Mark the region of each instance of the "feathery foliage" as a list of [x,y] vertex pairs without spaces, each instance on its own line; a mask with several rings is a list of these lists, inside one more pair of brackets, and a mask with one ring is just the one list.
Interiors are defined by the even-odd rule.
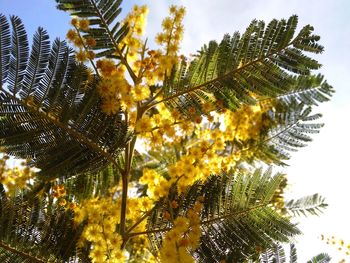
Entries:
[[80,236],[82,230],[82,226],[74,227],[72,223],[73,214],[44,201],[36,199],[30,201],[23,199],[23,195],[19,195],[14,198],[7,197],[3,187],[0,183],[0,222],[1,226],[0,231],[0,258],[1,262],[26,262],[30,263],[34,262],[38,263],[49,262],[68,262],[79,259],[79,252],[76,247],[77,242]]
[[164,100],[170,106],[178,108],[187,115],[189,107],[195,107],[200,111],[202,102],[213,100],[211,93],[220,102],[217,106],[228,108],[232,110],[236,109],[242,104],[254,104],[257,96],[264,98],[277,98],[281,100],[288,100],[292,98],[309,105],[314,105],[318,102],[327,101],[333,92],[332,87],[323,80],[323,76],[310,74],[312,70],[318,69],[321,65],[314,59],[306,55],[306,53],[319,53],[323,52],[323,47],[317,43],[319,36],[312,34],[313,27],[307,25],[294,37],[298,20],[296,15],[287,20],[272,20],[266,27],[263,21],[253,21],[242,36],[238,33],[231,35],[225,35],[220,44],[214,41],[203,47],[195,59],[189,63],[182,62],[170,81],[165,84],[166,91]]
[[89,25],[93,27],[86,32],[85,36],[94,38],[96,41],[96,45],[93,50],[104,50],[96,57],[100,57],[108,55],[112,56],[116,51],[116,43],[119,43],[128,31],[127,25],[121,25],[120,22],[116,22],[116,18],[118,17],[122,10],[120,6],[122,1],[104,0],[56,0],[58,9],[69,12],[73,16],[88,19]]
[[[286,263],[287,261],[285,250],[281,245],[277,244],[274,248],[268,250],[261,254],[258,262],[263,263]],[[326,263],[330,262],[331,259],[329,255],[324,253],[322,253],[313,257],[311,260],[307,261],[307,263]],[[290,252],[289,263],[297,263],[297,250],[294,244],[290,244]]]
[[292,213],[295,217],[295,215],[300,216],[300,215],[307,216],[307,214],[315,215],[319,215],[322,211],[327,205],[324,198],[318,194],[313,194],[315,195],[308,196],[295,200],[291,200],[287,202],[286,201],[285,207],[289,213]]
[[235,261],[240,262],[244,259],[256,255],[256,247],[267,248],[273,246],[275,241],[288,242],[292,236],[301,232],[285,218],[280,215],[271,207],[274,194],[279,187],[284,175],[278,174],[272,177],[270,169],[265,172],[259,169],[251,174],[225,174],[208,178],[205,182],[197,182],[188,189],[186,193],[180,195],[176,192],[170,192],[168,196],[157,203],[149,218],[147,227],[154,244],[161,245],[162,235],[172,223],[164,218],[164,213],[170,209],[169,204],[176,200],[180,207],[172,210],[173,217],[184,216],[193,205],[198,197],[204,197],[203,208],[201,215],[201,229],[202,233],[201,244],[197,250],[193,251],[194,257],[200,262],[219,262],[223,260],[230,262]]
[[[1,30],[1,43],[8,44],[1,46],[1,51],[4,55],[1,66],[2,72],[2,86],[0,92],[1,99],[0,106],[0,138],[1,144],[8,153],[17,157],[32,160],[32,165],[40,169],[40,174],[44,180],[50,180],[60,176],[68,176],[98,169],[109,163],[113,163],[115,158],[127,141],[127,127],[120,114],[113,116],[106,116],[100,109],[100,101],[95,88],[97,80],[84,65],[75,63],[72,51],[65,42],[57,39],[50,45],[46,31],[40,28],[34,37],[32,49],[29,57],[27,39],[23,24],[18,17],[11,17],[12,31],[11,41],[8,40],[11,33],[5,17],[0,17],[6,31]],[[7,56],[9,61],[4,61]]]
[[[313,57],[324,50],[309,24],[296,33],[298,19],[295,15],[286,20],[273,20],[265,26],[263,21],[254,20],[243,34],[224,35],[222,42],[210,41],[191,60],[177,54],[183,31],[184,8],[172,6],[168,17],[162,23],[163,32],[155,38],[161,49],[151,50],[142,36],[147,8],[135,6],[122,22],[118,21],[122,0],[56,0],[58,9],[69,12],[73,17],[67,37],[78,49],[73,49],[58,39],[50,43],[47,31],[38,27],[30,49],[24,27],[19,17],[0,15],[0,141],[1,151],[12,156],[29,160],[30,166],[40,169],[34,177],[29,167],[9,169],[6,165],[7,155],[0,160],[0,259],[5,262],[160,262],[178,263],[201,262],[287,262],[283,245],[302,232],[292,222],[292,217],[299,215],[318,215],[326,205],[324,199],[317,194],[286,202],[283,196],[287,180],[284,174],[272,175],[272,167],[265,171],[254,167],[264,165],[285,165],[290,153],[306,145],[323,125],[317,122],[322,115],[313,113],[314,106],[329,100],[334,90],[317,71],[321,66]],[[309,262],[329,262],[329,256],[321,253]],[[290,263],[297,261],[296,248],[291,244]],[[77,61],[90,61],[92,69]],[[137,149],[139,138],[144,145],[142,150]],[[15,190],[20,186],[28,189]]]

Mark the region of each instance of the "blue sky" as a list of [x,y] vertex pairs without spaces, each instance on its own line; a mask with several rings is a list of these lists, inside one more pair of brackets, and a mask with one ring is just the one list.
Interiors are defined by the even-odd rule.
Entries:
[[[320,72],[326,75],[328,82],[334,86],[337,91],[332,101],[323,106],[319,110],[324,116],[323,120],[326,125],[319,135],[314,136],[314,141],[306,148],[293,155],[290,166],[287,170],[291,184],[292,196],[300,196],[317,192],[323,194],[327,199],[330,206],[324,215],[319,218],[312,217],[302,221],[301,227],[306,236],[298,240],[301,253],[300,258],[302,263],[308,257],[320,251],[326,251],[334,256],[334,262],[343,257],[335,248],[326,245],[317,238],[322,234],[334,235],[350,243],[350,214],[348,201],[350,197],[350,177],[347,165],[350,146],[348,135],[350,128],[349,120],[350,106],[348,102],[350,98],[349,84],[350,66],[349,50],[350,46],[350,0],[247,0],[243,1],[231,0],[177,0],[170,1],[162,0],[143,0],[141,1],[126,1],[123,5],[125,12],[135,3],[148,5],[150,10],[147,34],[151,40],[159,30],[162,18],[167,14],[167,7],[171,4],[183,4],[187,9],[187,15],[185,21],[185,33],[182,52],[188,54],[197,50],[205,43],[212,39],[220,40],[225,33],[232,33],[237,30],[242,32],[252,19],[256,18],[268,21],[274,18],[286,18],[296,13],[299,17],[299,26],[309,24],[313,25],[317,34],[321,35],[321,42],[325,47],[325,52],[316,58],[324,65]],[[56,37],[64,38],[66,32],[69,26],[69,16],[65,13],[55,10],[55,0],[0,0],[0,12],[7,15],[11,14],[18,15],[23,21],[31,37],[38,26],[45,27],[52,39]]]

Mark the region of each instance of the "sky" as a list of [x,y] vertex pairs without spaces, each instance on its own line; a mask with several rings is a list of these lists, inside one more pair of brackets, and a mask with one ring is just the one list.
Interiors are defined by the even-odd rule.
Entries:
[[[333,258],[333,262],[337,262],[344,257],[350,263],[350,256],[346,257],[333,246],[326,245],[319,237],[323,234],[336,237],[350,244],[350,177],[347,165],[349,158],[350,141],[348,134],[350,127],[349,117],[350,111],[350,93],[349,89],[350,61],[349,51],[350,45],[350,0],[344,0],[233,0],[142,0],[138,1],[130,0],[123,2],[124,14],[134,4],[147,4],[150,10],[147,31],[148,39],[153,39],[156,33],[160,31],[161,20],[167,15],[168,6],[172,4],[184,5],[187,9],[187,15],[185,19],[185,32],[182,50],[184,54],[194,53],[204,44],[214,39],[220,41],[224,33],[242,32],[249,24],[252,19],[263,20],[267,22],[274,18],[281,19],[295,14],[299,15],[299,28],[307,24],[313,25],[316,33],[321,36],[321,44],[325,46],[325,52],[316,58],[324,65],[320,71],[325,76],[329,83],[337,90],[331,101],[320,107],[315,111],[323,113],[325,126],[319,135],[313,136],[314,140],[309,146],[294,154],[289,162],[290,167],[284,170],[288,173],[290,185],[290,197],[300,197],[318,192],[325,197],[329,206],[323,215],[319,217],[310,217],[301,220],[300,227],[305,235],[297,240],[297,246],[299,250],[299,262],[304,262],[312,256],[320,252],[328,252]],[[52,40],[56,37],[64,38],[69,25],[69,17],[66,13],[56,10],[54,0],[0,0],[0,13],[7,15],[17,15],[23,20],[29,36],[33,35],[37,27],[42,26],[47,30]]]

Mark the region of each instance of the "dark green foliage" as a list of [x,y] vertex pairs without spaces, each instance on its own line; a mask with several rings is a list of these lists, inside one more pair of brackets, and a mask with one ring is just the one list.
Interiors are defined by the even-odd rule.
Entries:
[[[127,125],[123,122],[120,113],[110,117],[100,111],[100,100],[96,92],[97,79],[95,79],[84,65],[75,63],[72,51],[64,41],[55,40],[50,48],[47,32],[40,28],[34,37],[32,50],[29,57],[28,48],[24,28],[19,18],[11,16],[12,28],[12,41],[8,43],[10,33],[5,17],[1,15],[1,43],[7,43],[1,46],[1,53],[5,55],[0,66],[3,78],[0,93],[0,143],[8,153],[19,158],[28,158],[32,160],[32,165],[40,169],[40,175],[46,180],[64,176],[67,177],[89,171],[95,171],[111,163],[125,144],[127,139]],[[9,61],[9,67],[5,59],[10,52]]]
[[196,58],[190,63],[182,62],[174,72],[171,80],[167,81],[164,87],[168,105],[180,109],[184,114],[188,114],[187,110],[191,107],[197,108],[199,113],[203,101],[213,101],[212,94],[218,102],[217,107],[223,107],[235,110],[242,104],[256,104],[256,95],[260,98],[277,98],[285,100],[295,99],[309,105],[313,105],[328,100],[333,90],[323,79],[321,75],[313,76],[310,71],[318,69],[321,65],[314,59],[306,55],[306,52],[319,53],[323,51],[323,47],[318,44],[319,36],[312,34],[313,28],[307,25],[294,37],[297,20],[297,16],[292,16],[287,20],[273,20],[265,27],[264,22],[254,20],[242,36],[238,33],[231,35],[225,35],[220,44],[214,41],[203,47]]
[[331,259],[329,255],[325,253],[321,253],[317,255],[307,262],[308,263],[326,263],[330,262]]
[[112,165],[111,165],[104,168],[99,171],[83,173],[69,178],[62,181],[65,185],[65,187],[70,197],[74,197],[75,201],[82,200],[93,197],[99,197],[106,196],[109,192],[110,188],[118,184],[120,179],[120,172]]
[[[24,26],[18,17],[10,17],[10,23],[0,14],[0,144],[5,152],[16,157],[30,159],[31,165],[40,169],[34,189],[31,193],[18,192],[15,198],[7,197],[3,187],[0,183],[0,262],[90,262],[88,255],[89,244],[78,250],[76,244],[84,225],[74,227],[71,212],[55,207],[51,196],[46,196],[41,202],[34,194],[44,194],[50,192],[51,180],[59,177],[58,183],[64,184],[68,194],[67,200],[81,201],[85,198],[105,196],[110,187],[118,184],[125,161],[119,154],[129,140],[128,129],[121,112],[111,117],[100,111],[100,99],[96,92],[99,76],[75,61],[73,52],[64,41],[56,40],[51,44],[45,30],[40,27],[35,35],[30,51]],[[297,17],[293,15],[289,20],[271,21],[266,27],[263,21],[253,21],[244,34],[225,35],[220,43],[213,41],[201,49],[195,59],[189,62],[183,61],[174,67],[171,77],[166,80],[163,87],[163,101],[171,108],[178,108],[185,115],[189,116],[189,109],[194,107],[199,115],[204,114],[202,107],[203,102],[214,102],[217,109],[237,110],[241,105],[271,102],[271,110],[264,115],[268,124],[258,140],[234,141],[230,150],[255,152],[246,161],[250,162],[259,160],[269,164],[274,163],[281,164],[290,157],[288,153],[306,145],[311,139],[310,134],[316,133],[323,125],[314,123],[321,115],[311,113],[311,107],[328,100],[334,91],[320,75],[313,75],[312,71],[319,68],[320,64],[306,53],[320,53],[324,48],[317,43],[320,37],[313,35],[311,26],[306,26],[295,36]],[[239,163],[236,170],[210,177],[204,182],[198,181],[180,195],[174,186],[168,196],[157,202],[148,219],[147,230],[155,251],[161,247],[163,235],[173,225],[163,217],[165,212],[170,211],[169,203],[174,200],[180,205],[171,211],[175,217],[185,215],[199,197],[204,197],[203,209],[200,215],[202,233],[200,246],[192,254],[198,262],[243,262],[249,260],[256,262],[286,262],[286,255],[279,243],[290,242],[291,238],[301,232],[285,215],[274,208],[276,194],[285,180],[282,174],[272,175],[270,170],[263,172],[261,168],[249,173]],[[76,17],[89,19],[90,30],[82,33],[84,37],[93,37],[97,43],[94,49],[99,57],[113,57],[124,63],[127,49],[118,45],[128,31],[127,25],[121,25],[116,19],[120,13],[121,0],[56,0],[59,9],[69,12]],[[166,166],[173,162],[186,152],[185,141],[182,149],[174,148],[163,154],[150,152],[146,158],[136,153],[132,163],[130,181],[137,181],[141,175],[141,169],[145,167],[156,169],[166,177]],[[286,211],[295,214],[316,214],[326,205],[321,197],[315,195],[286,203]],[[328,262],[330,257],[321,253],[309,262]],[[296,249],[291,246],[290,262],[297,262]],[[135,80],[135,73],[126,65],[132,79]]]
[[173,210],[175,217],[185,215],[188,209],[192,207],[198,197],[204,196],[203,209],[201,215],[201,223],[202,234],[200,247],[192,253],[199,262],[218,262],[224,259],[228,262],[240,262],[249,257],[257,257],[257,247],[264,248],[274,247],[275,242],[288,242],[291,237],[301,232],[285,218],[276,212],[271,205],[273,197],[283,179],[283,175],[279,174],[272,176],[270,170],[263,172],[259,169],[251,174],[225,174],[208,178],[205,182],[198,182],[188,188],[187,193],[179,195],[175,190],[167,197],[158,202],[149,218],[147,227],[149,231],[159,230],[159,232],[148,235],[156,247],[161,246],[162,233],[161,229],[171,228],[171,223],[164,218],[165,211],[169,211],[169,201],[176,200],[180,207]]
[[309,214],[314,215],[318,215],[323,212],[321,211],[327,207],[327,205],[324,198],[318,194],[313,194],[315,195],[308,196],[295,200],[291,200],[285,203],[285,208],[287,212],[294,216],[302,216],[300,215],[306,216]]
[[296,248],[294,244],[291,244],[290,247],[290,263],[297,263],[297,252]]
[[17,262],[29,263],[38,262],[71,262],[79,259],[79,253],[76,249],[76,245],[82,230],[82,226],[74,226],[72,222],[72,213],[66,211],[62,208],[54,207],[44,201],[40,201],[36,199],[29,201],[25,200],[21,194],[13,198],[6,196],[3,186],[0,184],[0,246],[0,261],[12,263]]
[[289,152],[294,152],[301,148],[306,146],[312,139],[310,135],[318,133],[324,124],[315,122],[321,118],[322,114],[313,114],[311,106],[306,106],[302,103],[297,102],[294,98],[289,102],[285,102],[281,101],[277,102],[274,108],[268,111],[266,118],[271,122],[265,134],[264,132],[258,141],[248,142],[249,143],[243,146],[249,150],[254,149],[255,158],[266,162],[267,163],[275,163],[281,165],[285,164],[282,160],[288,160],[290,156]]
[[[261,254],[258,262],[261,263],[286,263],[287,261],[285,250],[280,244],[276,244],[274,248],[268,250]],[[328,254],[322,253],[310,259],[307,263],[326,263],[330,262],[331,259]],[[290,254],[288,263],[297,263],[297,250],[294,244],[290,244]]]
[[120,6],[122,1],[120,0],[114,1],[116,0],[56,0],[58,9],[70,12],[71,15],[81,18],[85,18],[89,20],[91,27],[89,31],[85,32],[84,36],[89,37],[93,37],[96,41],[95,51],[101,51],[95,55],[100,58],[104,56],[117,58],[119,57],[113,54],[119,51],[116,48],[116,44],[120,42],[127,33],[128,29],[127,25],[121,26],[120,22],[115,21],[118,16],[121,12]]

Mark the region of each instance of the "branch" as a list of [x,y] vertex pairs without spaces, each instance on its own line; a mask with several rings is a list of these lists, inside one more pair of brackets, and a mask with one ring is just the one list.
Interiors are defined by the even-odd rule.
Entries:
[[[244,215],[252,211],[262,207],[264,207],[268,204],[259,204],[259,205],[252,207],[248,208],[247,210],[236,213],[231,213],[208,220],[203,221],[199,224],[202,225],[206,225],[214,223],[215,221],[219,221],[228,218],[233,217],[237,216],[236,217]],[[130,233],[128,236],[128,238],[132,238],[139,235],[151,234],[163,232],[166,232],[172,229],[171,227],[166,227],[168,228],[157,229],[146,231]]]
[[126,67],[133,81],[136,82],[137,78],[137,77],[131,68],[126,59],[123,55],[121,51],[118,46],[118,44],[113,37],[113,36],[109,28],[107,23],[103,17],[94,0],[90,0],[90,1],[94,7],[95,10],[102,22],[106,31],[116,50],[120,57],[120,59],[122,62]]
[[129,233],[134,229],[148,217],[152,211],[152,209],[148,211],[136,221],[137,222],[133,224],[126,232],[127,235]]
[[19,254],[21,256],[25,258],[30,260],[30,262],[41,263],[46,263],[50,261],[45,261],[29,254],[12,247],[0,241],[0,247],[4,249],[13,253]]
[[[81,41],[83,47],[86,52],[90,51],[89,50],[85,44],[84,45],[84,40],[81,35],[77,27],[75,25],[74,27],[77,33],[79,38]],[[96,74],[99,79],[101,78],[94,62],[90,57],[89,60],[96,73]]]
[[162,99],[162,100],[154,102],[155,103],[149,104],[147,108],[151,108],[159,103],[168,101],[172,99],[195,91],[211,84],[213,84],[218,81],[222,80],[231,76],[250,66],[263,61],[263,60],[268,59],[282,51],[291,45],[293,45],[297,38],[294,39],[294,40],[289,43],[285,46],[270,54],[259,58],[237,68],[229,72],[211,80],[193,87],[186,90],[181,91]]
[[232,213],[226,214],[222,216],[219,216],[215,218],[203,221],[199,224],[203,225],[206,225],[211,224],[216,222],[214,221],[220,221],[224,219],[226,219],[232,217],[236,217],[245,215],[250,212],[259,208],[267,206],[268,205],[264,203],[262,204],[261,204],[251,207],[246,210],[235,213],[234,212]]
[[31,106],[25,103],[20,99],[14,96],[9,92],[6,90],[2,88],[1,90],[13,100],[14,100],[24,107],[30,112],[40,116],[42,118],[52,123],[60,128],[65,131],[74,138],[92,150],[102,155],[120,170],[121,168],[112,155],[105,151],[97,144],[92,141],[81,133],[72,128],[65,124],[60,122],[37,110],[37,108]]

